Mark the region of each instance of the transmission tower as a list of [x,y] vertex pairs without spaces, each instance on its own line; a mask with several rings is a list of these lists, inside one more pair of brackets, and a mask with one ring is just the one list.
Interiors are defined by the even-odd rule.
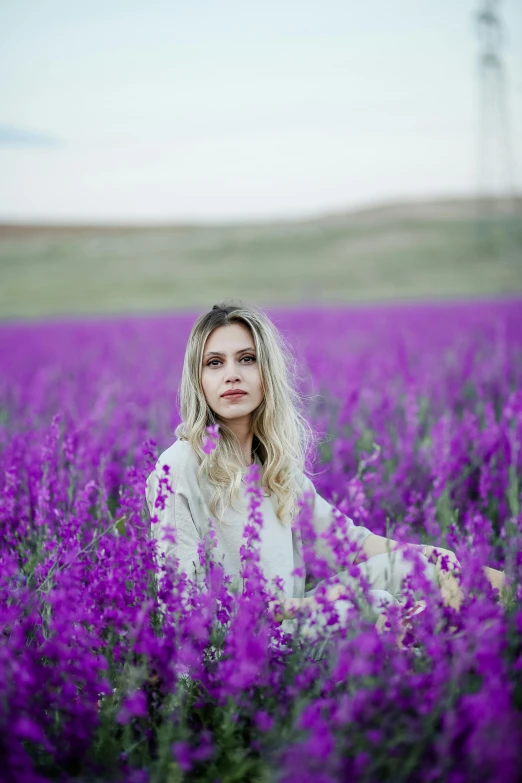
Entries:
[[506,95],[505,70],[502,58],[502,51],[504,40],[503,29],[499,12],[500,0],[481,0],[476,16],[476,22],[480,48],[478,60],[479,84],[479,121],[477,153],[478,193],[482,219],[494,215],[498,196],[508,197],[508,205],[515,197],[514,167]]

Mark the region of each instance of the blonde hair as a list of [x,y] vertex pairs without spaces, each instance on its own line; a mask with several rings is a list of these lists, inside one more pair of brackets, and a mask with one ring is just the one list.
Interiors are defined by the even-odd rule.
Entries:
[[[263,401],[251,414],[254,450],[261,463],[261,485],[278,498],[277,516],[284,526],[290,526],[296,514],[299,495],[299,479],[313,441],[312,429],[301,413],[303,399],[297,390],[296,363],[284,338],[267,316],[260,309],[249,306],[237,306],[221,304],[199,317],[193,326],[187,344],[179,393],[179,404],[182,422],[175,430],[176,437],[188,441],[200,459],[200,473],[204,472],[216,489],[210,507],[212,513],[221,521],[225,510],[239,494],[242,477],[242,456],[237,438],[224,421],[218,419],[206,401],[201,382],[204,347],[209,336],[216,328],[232,324],[239,324],[247,328],[253,336],[262,386]],[[207,455],[202,449],[206,426],[219,423],[220,436],[215,450]]]

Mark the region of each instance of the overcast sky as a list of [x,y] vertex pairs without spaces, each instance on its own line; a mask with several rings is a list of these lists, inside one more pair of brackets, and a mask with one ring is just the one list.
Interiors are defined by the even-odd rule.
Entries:
[[[0,0],[0,220],[226,220],[307,215],[396,198],[473,193],[477,185],[478,45],[473,13],[481,3],[470,0],[376,0],[356,3],[349,0],[190,0],[145,0],[114,3],[109,0]],[[522,1],[507,0],[499,5],[506,29],[505,58],[512,139],[522,138]]]

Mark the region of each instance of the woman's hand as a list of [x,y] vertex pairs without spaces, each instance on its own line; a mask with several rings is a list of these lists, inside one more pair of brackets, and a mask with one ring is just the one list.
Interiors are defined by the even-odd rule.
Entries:
[[300,608],[302,599],[296,598],[287,598],[280,602],[273,600],[270,601],[267,608],[268,612],[276,622],[280,623],[287,619],[292,619],[298,609]]
[[447,563],[448,570],[451,571],[460,569],[460,563],[453,551],[439,547],[427,545],[422,547],[421,551],[427,558],[429,562],[437,563],[439,561]]
[[[294,619],[300,609],[307,606],[314,607],[316,603],[313,596],[298,598],[286,598],[281,602],[274,600],[270,601],[267,608],[268,611],[276,622],[280,623],[288,619]],[[279,610],[275,610],[279,603],[282,608]]]

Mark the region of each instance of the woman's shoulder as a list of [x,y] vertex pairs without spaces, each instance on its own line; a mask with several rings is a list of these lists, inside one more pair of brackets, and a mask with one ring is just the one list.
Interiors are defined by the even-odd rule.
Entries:
[[199,458],[194,450],[188,440],[178,439],[163,452],[158,459],[156,466],[156,470],[162,470],[164,466],[168,466],[171,472],[178,476],[187,471],[196,472],[199,465]]
[[171,492],[189,497],[193,494],[197,486],[198,457],[188,441],[178,439],[159,456],[154,469],[147,478],[146,491],[147,502],[149,506],[150,513],[153,514],[155,499],[161,479],[167,478],[167,484]]

